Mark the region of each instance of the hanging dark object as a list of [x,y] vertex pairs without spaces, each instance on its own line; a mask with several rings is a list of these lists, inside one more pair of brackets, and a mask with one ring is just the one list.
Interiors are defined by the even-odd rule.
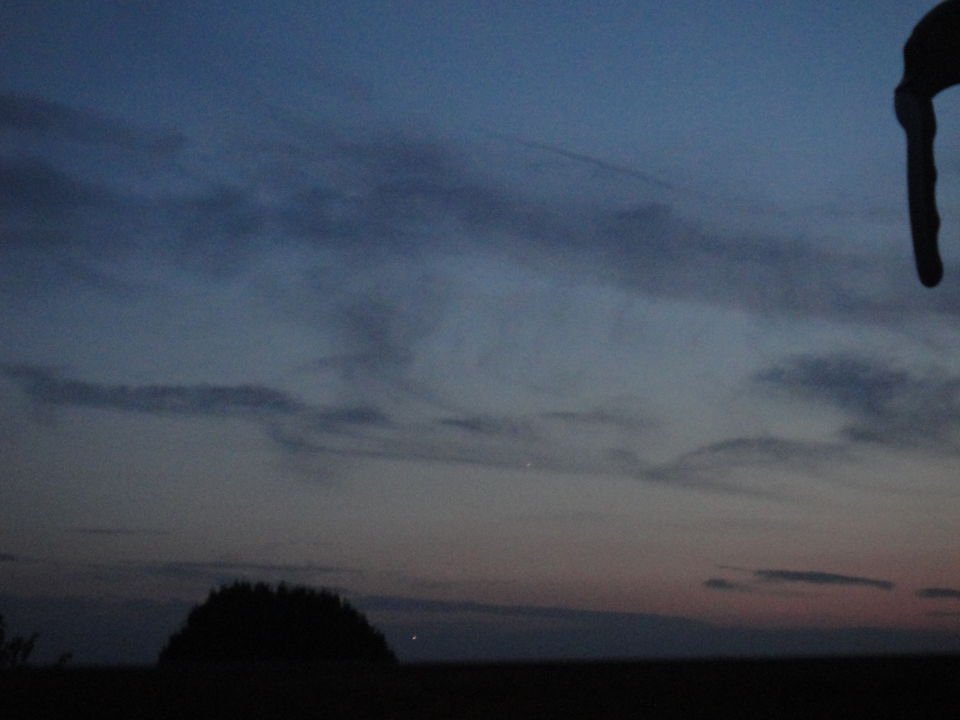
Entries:
[[937,210],[935,190],[937,175],[934,159],[934,139],[936,132],[936,121],[932,98],[947,87],[960,83],[960,0],[949,0],[934,7],[916,26],[904,47],[904,76],[895,91],[895,107],[897,119],[904,129],[907,140],[907,172],[910,221],[916,265],[922,283],[928,287],[935,287],[943,277],[943,267],[938,248],[939,215]]

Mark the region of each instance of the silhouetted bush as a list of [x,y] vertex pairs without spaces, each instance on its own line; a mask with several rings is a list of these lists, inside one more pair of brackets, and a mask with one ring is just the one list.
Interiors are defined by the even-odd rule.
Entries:
[[28,637],[20,636],[13,636],[8,641],[3,616],[0,615],[0,669],[21,667],[26,664],[33,649],[38,634],[34,633]]
[[275,588],[263,583],[238,582],[212,591],[206,600],[192,609],[183,628],[171,636],[159,656],[160,665],[181,663],[292,662],[395,662],[395,657],[381,633],[369,624],[366,618],[335,593],[298,586],[292,587],[281,584]]

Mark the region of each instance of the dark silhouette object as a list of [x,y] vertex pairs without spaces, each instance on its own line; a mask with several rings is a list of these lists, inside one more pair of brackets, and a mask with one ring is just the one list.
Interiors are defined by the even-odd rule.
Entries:
[[934,7],[916,26],[904,47],[904,76],[895,91],[895,108],[897,119],[905,130],[907,141],[907,169],[909,210],[916,266],[922,283],[928,287],[935,287],[942,278],[943,268],[938,248],[939,217],[936,205],[935,187],[937,176],[933,150],[936,122],[932,98],[944,89],[960,83],[960,0],[949,0]]
[[392,663],[396,661],[382,634],[370,625],[364,616],[333,592],[302,587],[289,587],[282,583],[275,588],[263,583],[236,582],[232,585],[213,590],[205,601],[192,609],[184,627],[169,638],[159,657],[161,666],[185,663],[336,662]]
[[20,636],[14,636],[7,640],[5,625],[2,614],[0,616],[0,669],[11,669],[25,666],[33,650],[38,634],[34,633],[28,637]]

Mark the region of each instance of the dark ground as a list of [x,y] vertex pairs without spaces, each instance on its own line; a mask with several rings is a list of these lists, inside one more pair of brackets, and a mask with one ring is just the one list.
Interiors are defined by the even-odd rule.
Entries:
[[753,718],[907,718],[960,717],[960,656],[835,659],[444,665],[403,665],[391,668],[349,668],[289,667],[162,670],[143,668],[26,669],[0,672],[0,718],[192,718],[414,718],[689,718],[712,717]]

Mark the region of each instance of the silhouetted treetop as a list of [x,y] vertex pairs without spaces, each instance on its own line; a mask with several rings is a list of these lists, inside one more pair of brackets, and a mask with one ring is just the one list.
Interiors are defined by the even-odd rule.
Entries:
[[160,664],[235,662],[395,662],[395,657],[382,634],[371,625],[364,616],[333,592],[298,586],[290,587],[282,583],[275,588],[264,583],[237,582],[213,590],[205,601],[192,609],[183,628],[170,637],[159,658]]
[[34,633],[28,637],[24,636],[13,636],[7,640],[5,623],[2,615],[0,615],[0,669],[15,668],[25,666],[33,650],[38,634]]

